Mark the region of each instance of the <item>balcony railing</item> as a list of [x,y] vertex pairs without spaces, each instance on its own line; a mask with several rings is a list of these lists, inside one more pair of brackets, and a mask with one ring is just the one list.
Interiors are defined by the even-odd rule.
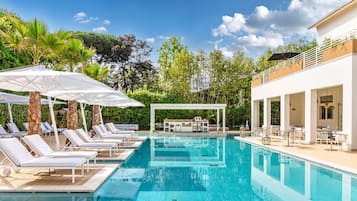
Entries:
[[357,52],[357,30],[353,30],[335,39],[326,39],[319,45],[293,57],[281,63],[258,74],[254,75],[251,83],[252,87],[269,82],[270,81],[303,70],[315,67],[319,64],[345,55]]

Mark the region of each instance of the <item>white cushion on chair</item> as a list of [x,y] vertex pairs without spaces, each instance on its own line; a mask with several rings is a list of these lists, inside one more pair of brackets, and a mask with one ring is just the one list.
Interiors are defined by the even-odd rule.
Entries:
[[22,167],[66,167],[76,167],[81,165],[85,163],[86,161],[86,159],[82,158],[57,158],[39,157],[41,158],[36,158],[32,160],[23,162],[19,165]]
[[54,152],[44,140],[38,135],[28,135],[23,138],[25,143],[37,154],[40,156],[45,156]]
[[6,155],[16,166],[20,166],[20,164],[24,162],[33,160],[34,158],[26,149],[20,142],[18,139],[14,138],[10,138],[6,139],[0,139],[0,148]]

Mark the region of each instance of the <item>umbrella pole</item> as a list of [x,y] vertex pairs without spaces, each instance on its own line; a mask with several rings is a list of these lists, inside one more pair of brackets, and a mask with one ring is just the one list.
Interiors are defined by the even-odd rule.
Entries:
[[13,123],[12,107],[13,106],[9,103],[7,103],[9,116],[10,123]]
[[83,126],[86,132],[88,132],[86,120],[85,114],[84,110],[85,106],[83,106],[83,103],[80,103],[80,106],[82,118]]
[[54,132],[56,144],[56,149],[59,150],[60,148],[60,144],[57,128],[54,112],[53,107],[53,103],[51,97],[48,96],[49,106],[50,114],[52,125],[53,129],[54,127]]
[[100,114],[100,120],[101,124],[104,124],[103,120],[102,111],[103,106],[101,106],[99,107],[100,111],[99,110]]

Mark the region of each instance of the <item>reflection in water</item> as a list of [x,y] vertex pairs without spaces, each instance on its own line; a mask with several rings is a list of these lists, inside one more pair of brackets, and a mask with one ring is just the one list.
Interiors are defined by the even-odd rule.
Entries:
[[357,179],[351,175],[323,168],[312,163],[295,159],[286,155],[276,153],[228,138],[156,137],[147,140],[139,150],[124,164],[93,194],[57,194],[53,193],[41,194],[0,194],[0,200],[31,200],[48,200],[55,201],[60,200],[89,201],[129,200],[148,201],[234,201],[261,201],[265,200],[274,201],[286,200],[303,201],[311,200],[326,201],[344,200],[349,201],[357,200]]

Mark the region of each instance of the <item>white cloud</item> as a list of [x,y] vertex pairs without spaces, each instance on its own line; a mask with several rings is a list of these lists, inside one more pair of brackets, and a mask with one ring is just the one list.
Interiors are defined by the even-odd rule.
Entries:
[[[290,0],[288,7],[284,9],[275,10],[263,5],[257,6],[252,13],[244,15],[238,12],[230,16],[226,15],[222,17],[222,22],[216,27],[212,29],[212,36],[221,38],[220,39],[218,44],[212,43],[215,47],[215,49],[222,49],[220,50],[235,52],[238,48],[257,55],[258,52],[263,53],[268,48],[274,48],[287,42],[292,41],[296,38],[301,37],[306,37],[310,38],[315,33],[311,30],[307,30],[308,27],[341,5],[350,0]],[[218,48],[219,42],[222,47]]]
[[87,15],[85,12],[79,12],[77,13],[73,16],[76,21],[79,21],[84,19]]
[[83,24],[86,24],[94,21],[98,21],[100,19],[97,17],[93,17],[89,16],[84,12],[80,12],[76,13],[73,17],[74,18],[76,22]]
[[111,24],[111,21],[106,19],[106,20],[103,21],[104,26],[105,25],[107,25]]
[[103,26],[99,27],[97,27],[92,29],[93,32],[102,33],[108,32],[107,31],[107,29]]
[[146,38],[145,41],[147,41],[149,43],[155,43],[155,38],[151,37],[152,38]]
[[251,47],[260,48],[275,48],[284,44],[283,36],[281,34],[272,32],[267,32],[269,33],[264,33],[263,35],[259,35],[251,34],[239,37],[238,38],[237,40],[238,44]]
[[163,40],[167,40],[171,38],[171,36],[166,36],[160,35],[156,38]]
[[222,24],[220,25],[212,31],[213,36],[221,36],[230,35],[239,31],[245,26],[246,21],[244,17],[241,13],[235,13],[233,17],[229,16],[223,16],[222,19]]
[[228,48],[224,47],[217,49],[220,50],[225,57],[232,58],[234,54],[233,51],[228,50]]

